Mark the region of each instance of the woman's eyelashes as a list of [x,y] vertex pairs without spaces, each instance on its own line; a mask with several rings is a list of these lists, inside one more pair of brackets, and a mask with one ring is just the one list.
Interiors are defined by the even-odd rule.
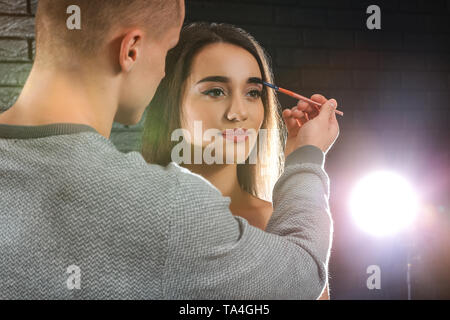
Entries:
[[204,95],[209,96],[215,98],[223,96],[225,96],[225,91],[221,88],[211,88],[213,89],[208,89],[204,91],[200,92]]
[[258,89],[253,89],[251,90],[246,94],[252,98],[257,99],[261,98],[262,94],[262,91]]
[[[211,88],[200,92],[202,93],[202,94],[209,97],[216,98],[223,97],[228,95],[227,91],[221,88]],[[251,89],[247,91],[245,95],[253,99],[260,99],[262,95],[262,90],[258,89]]]

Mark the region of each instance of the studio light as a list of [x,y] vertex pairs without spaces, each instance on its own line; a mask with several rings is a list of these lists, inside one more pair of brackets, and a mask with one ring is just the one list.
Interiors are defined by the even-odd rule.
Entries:
[[356,185],[351,193],[350,204],[350,208],[351,214],[356,224],[364,231],[376,237],[380,237],[393,235],[404,230],[412,224],[417,216],[418,208],[420,202],[417,195],[407,180],[395,172],[387,171],[376,171],[361,179]]

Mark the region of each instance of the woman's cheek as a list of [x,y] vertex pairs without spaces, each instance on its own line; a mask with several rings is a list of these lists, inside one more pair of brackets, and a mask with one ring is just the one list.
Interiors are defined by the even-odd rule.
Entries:
[[258,109],[258,115],[256,121],[257,125],[258,123],[256,130],[259,130],[262,126],[264,119],[264,113],[265,113],[263,105],[261,101],[259,108]]

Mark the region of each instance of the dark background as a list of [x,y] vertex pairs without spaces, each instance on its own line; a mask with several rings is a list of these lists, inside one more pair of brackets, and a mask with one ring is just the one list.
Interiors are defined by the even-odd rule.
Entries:
[[[327,156],[326,168],[331,180],[331,193],[330,204],[335,224],[334,241],[330,264],[330,286],[332,299],[406,299],[406,256],[408,249],[411,255],[412,299],[450,299],[449,125],[450,87],[450,0],[384,0],[380,1],[350,0],[278,0],[200,1],[192,0],[186,2],[186,22],[203,21],[234,23],[252,33],[272,56],[276,84],[308,96],[317,93],[337,99],[345,116],[338,118],[341,130],[339,138]],[[348,203],[351,189],[361,176],[378,169],[387,169],[399,172],[410,180],[419,194],[424,205],[415,231],[408,238],[405,234],[378,240],[365,235],[354,226],[349,214]],[[37,0],[0,0],[0,112],[9,108],[17,98],[29,72],[34,54],[34,14]],[[143,123],[135,126],[114,125],[111,138],[121,151],[126,152],[139,149],[139,136]],[[368,30],[366,26],[366,7],[374,3],[381,7],[381,30]],[[366,288],[367,268],[370,264],[381,267],[381,290],[370,290]],[[283,107],[292,107],[296,102],[290,98],[280,97]]]

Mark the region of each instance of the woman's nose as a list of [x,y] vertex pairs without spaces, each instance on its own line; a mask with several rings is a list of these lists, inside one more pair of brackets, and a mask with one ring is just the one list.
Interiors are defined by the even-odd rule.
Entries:
[[243,121],[247,120],[248,116],[248,111],[245,102],[241,100],[243,99],[237,98],[236,98],[232,100],[230,108],[227,110],[226,117],[229,121]]

